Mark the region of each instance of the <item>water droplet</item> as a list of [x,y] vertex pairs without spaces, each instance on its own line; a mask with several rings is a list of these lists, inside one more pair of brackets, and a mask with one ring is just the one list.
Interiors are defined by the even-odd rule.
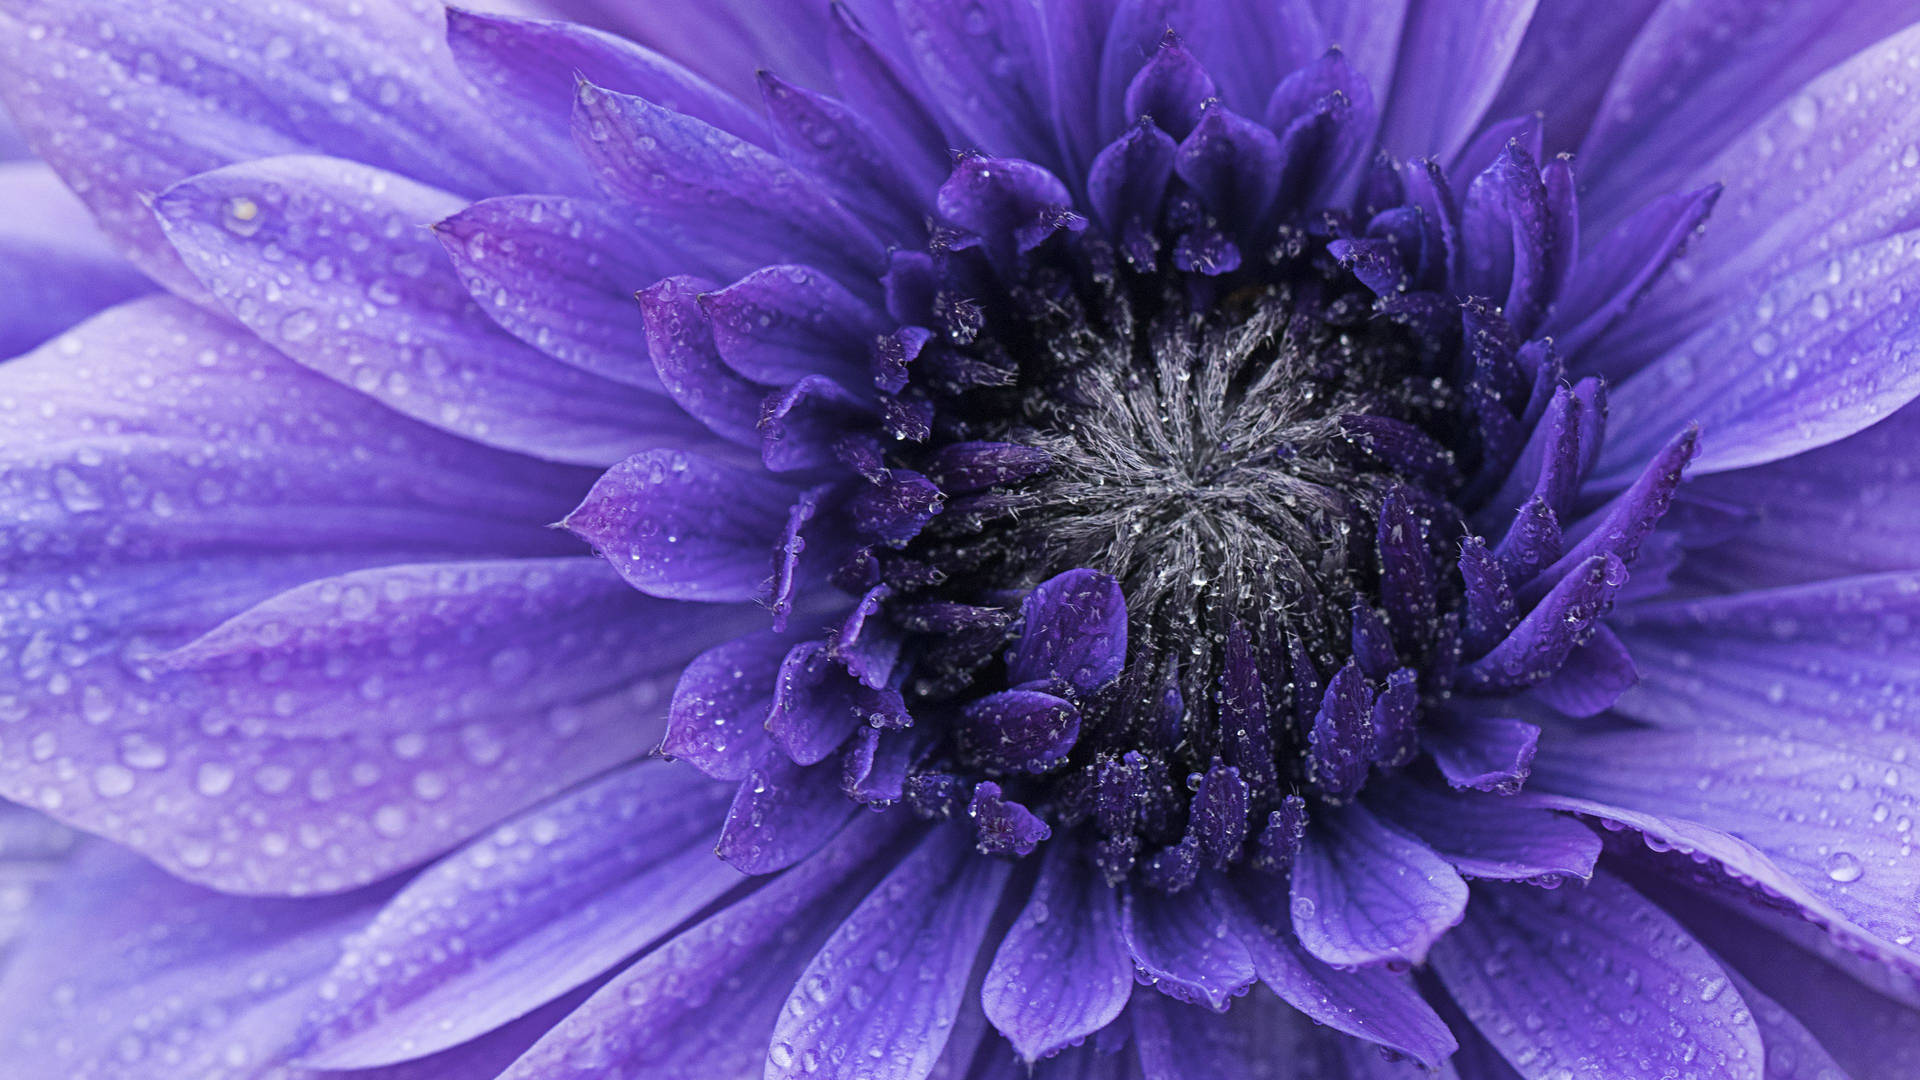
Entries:
[[223,217],[223,226],[234,234],[248,238],[258,232],[265,220],[260,205],[252,199],[245,196],[232,196],[225,202]]
[[1825,860],[1825,868],[1828,875],[1833,881],[1844,884],[1859,880],[1863,874],[1863,864],[1857,856],[1845,851],[1836,851]]

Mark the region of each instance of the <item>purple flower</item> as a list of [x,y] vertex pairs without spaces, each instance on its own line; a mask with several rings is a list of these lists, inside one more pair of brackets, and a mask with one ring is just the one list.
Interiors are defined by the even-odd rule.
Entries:
[[0,385],[0,853],[0,1057],[8,1080],[415,1080],[1452,1077],[1468,1080],[1909,1080],[1920,1073],[1920,765],[1920,405],[1920,130],[1920,6],[1888,0],[845,0],[572,2],[576,23],[448,10],[421,0],[0,0],[0,196]]

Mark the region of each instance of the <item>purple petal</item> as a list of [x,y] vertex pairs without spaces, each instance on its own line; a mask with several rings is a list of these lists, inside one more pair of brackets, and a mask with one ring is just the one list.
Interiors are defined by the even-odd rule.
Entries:
[[354,936],[322,985],[314,1051],[303,1054],[304,1063],[320,1069],[360,1069],[423,1057],[482,1035],[587,982],[665,934],[742,881],[740,874],[713,857],[708,840],[729,793],[688,769],[645,762],[627,766],[577,791],[520,815],[424,872],[400,890],[366,929]]
[[[1911,238],[1904,234],[1840,252],[1825,265],[1811,266],[1778,279],[1755,300],[1695,333],[1666,356],[1622,382],[1611,396],[1615,437],[1609,439],[1598,464],[1598,481],[1619,483],[1653,453],[1656,443],[1693,421],[1702,427],[1701,450],[1692,470],[1701,475],[1773,461],[1830,443],[1871,425],[1920,394],[1920,365],[1910,363],[1916,331],[1911,307],[1893,298],[1910,294],[1920,276],[1909,253]],[[1837,300],[1832,291],[1843,284],[1845,291]]]
[[[1644,25],[1617,70],[1580,151],[1580,159],[1595,166],[1584,178],[1582,200],[1600,218],[1616,218],[1650,193],[1673,190],[1704,161],[1826,69],[1909,24],[1911,12],[1870,3],[1837,10],[1822,0],[1793,0],[1761,9],[1737,0],[1714,0],[1696,5],[1662,5]],[[1875,77],[1849,73],[1844,79],[1857,85]],[[1819,122],[1817,114],[1808,114],[1810,126]]]
[[711,777],[727,780],[741,780],[768,749],[766,724],[783,659],[791,645],[790,638],[770,631],[759,631],[713,647],[691,661],[683,670],[673,696],[661,753],[684,759]]
[[771,752],[756,764],[739,786],[714,851],[734,867],[748,874],[765,874],[794,865],[820,849],[842,826],[856,808],[845,796],[840,784],[841,770],[836,761],[801,767],[779,752]]
[[768,1062],[768,1035],[803,967],[879,877],[900,830],[892,819],[869,815],[834,839],[825,849],[742,900],[724,908],[623,971],[530,1050],[500,1080],[600,1080],[621,1075],[720,1077],[759,1075]]
[[1073,198],[1062,181],[1044,168],[1022,160],[972,156],[961,159],[935,199],[940,214],[949,221],[990,244],[989,250],[999,255],[1030,252],[1062,228],[1075,232],[1085,228],[1085,220],[1073,211]]
[[54,883],[65,879],[78,845],[79,835],[36,811],[11,803],[0,805],[0,898],[0,966],[2,972],[14,942],[31,926],[41,925],[41,916],[35,898]]
[[[1258,1075],[1270,1065],[1288,1070],[1283,1075],[1312,1076],[1314,1080],[1333,1080],[1323,1074],[1299,1073],[1295,1066],[1302,1064],[1302,1045],[1310,1027],[1271,995],[1256,993],[1241,999],[1225,1016],[1209,1016],[1155,994],[1138,994],[1128,1010],[1134,1052],[1138,1060],[1119,1076],[1152,1080],[1218,1080]],[[1111,1074],[1099,1080],[1120,1080]],[[1340,1080],[1355,1079],[1336,1072]]]
[[[1629,313],[1702,228],[1723,189],[1716,183],[1688,193],[1672,195],[1653,201],[1597,242],[1590,253],[1576,262],[1565,291],[1540,332],[1554,337],[1563,355],[1572,359]],[[1611,373],[1633,370],[1607,355],[1590,365]],[[1700,287],[1690,278],[1685,289],[1670,290],[1683,294]]]
[[[630,601],[605,591],[602,571],[570,576],[539,557],[568,549],[544,526],[586,475],[485,449],[432,431],[297,367],[229,324],[168,299],[116,308],[40,351],[0,367],[0,393],[43,405],[8,417],[11,488],[8,582],[0,601],[6,649],[26,661],[16,702],[33,713],[45,738],[7,740],[2,792],[134,844],[180,871],[236,891],[333,890],[384,872],[380,860],[413,858],[460,840],[471,828],[644,749],[646,725],[632,724],[637,695],[659,691],[643,676],[610,687],[626,671],[619,626],[559,643],[577,615],[610,619]],[[361,677],[320,679],[270,692],[252,680],[164,670],[155,659],[286,588],[387,563],[487,559],[479,579],[458,566],[436,587],[434,571],[415,565],[394,582],[413,605],[491,579],[494,599],[474,648],[441,656],[454,664],[433,687],[421,652],[394,651]],[[381,574],[286,597],[288,613],[339,612],[342,648],[385,649],[381,611]],[[510,731],[486,707],[492,650],[556,646],[557,677],[524,685]],[[383,804],[419,800],[407,785],[428,771],[427,789],[479,809],[447,813],[452,835],[424,826],[397,840],[379,833],[413,816],[401,805],[373,821]],[[330,827],[335,816],[367,838],[368,864],[345,859],[346,848],[297,846],[299,823]],[[331,700],[338,738],[312,738],[288,728],[303,704]],[[302,649],[303,624],[254,619],[262,648]],[[415,717],[397,731],[381,703],[389,689],[448,712]],[[212,844],[239,824],[267,841],[264,850]],[[506,587],[517,574],[545,575],[545,585]],[[505,600],[526,605],[506,629]],[[529,617],[548,604],[562,626]],[[76,643],[57,655],[32,641]],[[589,678],[562,657],[588,657]],[[47,603],[82,592],[89,604]],[[597,726],[617,712],[619,734]],[[625,647],[651,652],[643,636]]]
[[1215,878],[1209,885],[1213,905],[1226,916],[1234,934],[1248,949],[1262,983],[1309,1018],[1344,1033],[1408,1055],[1428,1065],[1437,1066],[1457,1047],[1453,1036],[1406,976],[1381,968],[1343,970],[1328,966],[1302,948],[1289,923],[1285,885],[1280,879],[1258,874],[1242,874],[1230,884]]
[[1061,680],[1085,694],[1101,687],[1119,676],[1125,659],[1127,636],[1125,601],[1116,578],[1101,572],[1077,568],[1058,575],[1038,585],[1022,604],[1024,625],[1020,638],[1007,653],[1008,679],[1016,684],[1042,680]]
[[[97,843],[78,856],[39,907],[33,932],[12,955],[0,987],[0,1045],[9,1069],[20,1077],[97,1077],[114,1080],[171,1075],[229,1080],[290,1070],[306,1033],[305,1009],[345,937],[366,923],[390,890],[381,888],[316,900],[262,900],[230,896],[188,884],[113,846]],[[477,1080],[467,1073],[449,1072],[449,1080]]]
[[1458,684],[1466,692],[1497,693],[1539,684],[1557,672],[1628,578],[1621,560],[1610,553],[1592,556],[1566,574],[1502,642],[1483,657],[1463,667]]
[[761,268],[727,288],[701,296],[701,305],[711,319],[715,344],[727,365],[749,381],[780,386],[811,374],[825,374],[851,387],[868,380],[869,353],[882,328],[878,315],[864,303],[823,273],[805,266],[782,265]]
[[131,11],[115,0],[35,0],[12,6],[0,26],[0,98],[35,148],[96,213],[102,229],[138,267],[183,296],[206,299],[201,283],[182,267],[145,200],[183,179],[240,160],[301,152],[334,154],[470,197],[540,186],[553,170],[472,95],[444,46],[441,8],[390,4],[364,8],[253,7],[229,13],[218,34],[181,33],[204,13],[189,0],[160,0]]
[[[289,748],[243,783],[219,755],[219,744],[156,736],[177,746],[175,766],[204,800],[276,831],[263,860],[215,843],[210,866],[197,856],[214,841],[216,821],[181,821],[176,854],[162,859],[182,875],[232,888],[235,875],[294,890],[304,881],[358,884],[444,849],[488,822],[647,748],[656,728],[633,721],[634,699],[660,694],[688,653],[752,618],[746,610],[715,621],[711,609],[649,601],[633,593],[592,559],[574,558],[385,567],[320,580],[268,599],[155,662],[157,670],[218,690],[220,701],[198,718],[201,729],[219,733],[273,716],[271,747],[283,741]],[[371,773],[352,764],[381,741],[389,742],[394,761]]]
[[1589,878],[1601,849],[1601,841],[1593,830],[1565,815],[1516,806],[1505,797],[1472,791],[1454,791],[1404,778],[1369,786],[1366,803],[1390,822],[1424,841],[1466,877],[1557,884],[1569,878]]
[[1690,427],[1671,438],[1642,469],[1631,485],[1605,506],[1577,522],[1562,535],[1570,549],[1519,591],[1521,604],[1530,604],[1548,594],[1549,587],[1558,589],[1576,569],[1596,558],[1616,559],[1623,565],[1633,565],[1641,547],[1669,508],[1674,493],[1692,463],[1699,440],[1698,430]]
[[634,95],[763,146],[770,143],[763,123],[748,107],[669,58],[616,35],[571,22],[525,19],[449,8],[447,18],[447,42],[463,74],[498,100],[500,111],[540,118],[539,130],[548,137],[546,150],[562,162],[573,159],[570,132],[575,87],[581,78],[616,92]]
[[1767,1048],[1769,1068],[1781,1068],[1790,1080],[1818,1080],[1822,1069],[1859,1080],[1900,1080],[1920,1068],[1920,1031],[1911,994],[1891,993],[1885,985],[1847,971],[1849,958],[1819,932],[1800,933],[1806,927],[1791,916],[1768,916],[1753,907],[1732,908],[1670,889],[1653,896],[1719,958],[1741,996],[1753,1010]]
[[1172,138],[1153,124],[1142,121],[1099,152],[1090,168],[1088,187],[1090,205],[1097,216],[1122,239],[1124,252],[1137,263],[1147,264],[1156,251],[1155,231],[1166,187],[1173,174],[1177,146]]
[[1044,57],[1039,51],[1045,39],[1037,6],[1016,0],[897,0],[900,23],[916,65],[935,98],[968,141],[967,148],[999,156],[1018,157],[1048,165],[1058,157],[1052,127]]
[[[1274,86],[1287,74],[1323,53],[1328,43],[1307,0],[1290,0],[1261,4],[1223,4],[1200,0],[1122,0],[1116,8],[1102,63],[1100,99],[1112,110],[1123,103],[1123,90],[1172,28],[1220,86],[1222,101],[1244,115],[1260,115]],[[1117,131],[1136,117],[1113,115],[1100,118],[1104,131]]]
[[[916,72],[906,69],[905,48],[889,48],[870,33],[872,22],[855,16],[844,3],[830,8],[827,47],[835,82],[844,98],[873,126],[882,144],[895,154],[910,174],[936,186],[951,170],[950,142]],[[892,16],[892,0],[876,0],[886,16]]]
[[1180,45],[1176,36],[1170,36],[1127,86],[1123,113],[1127,118],[1151,117],[1159,128],[1175,139],[1184,139],[1200,119],[1202,104],[1216,96],[1216,85],[1193,55]]
[[1527,112],[1486,124],[1465,148],[1451,161],[1448,175],[1455,187],[1463,189],[1497,161],[1510,144],[1516,144],[1533,163],[1542,164],[1546,161],[1543,134],[1544,116],[1539,112]]
[[1355,4],[1342,0],[1312,0],[1311,5],[1322,28],[1326,42],[1341,49],[1354,69],[1367,79],[1374,99],[1383,102],[1390,88],[1395,60],[1400,44],[1409,0],[1380,0],[1367,4]]
[[[1336,49],[1289,74],[1278,83],[1267,103],[1265,116],[1268,126],[1281,133],[1290,186],[1302,185],[1292,195],[1308,206],[1321,206],[1352,185],[1357,169],[1364,165],[1372,148],[1378,116],[1366,76],[1348,65],[1345,55]],[[1311,160],[1298,160],[1303,153]]]
[[1422,734],[1422,741],[1450,785],[1458,789],[1511,792],[1519,789],[1529,774],[1540,735],[1538,726],[1519,720],[1460,713],[1444,712],[1432,718]]
[[691,276],[669,277],[640,292],[637,297],[645,326],[646,348],[666,392],[683,409],[716,434],[741,446],[759,446],[763,440],[758,428],[767,389],[745,379],[723,364],[714,342],[711,323],[698,298],[709,290],[709,283]]
[[928,1075],[946,1044],[991,916],[1009,874],[1005,862],[981,858],[968,849],[965,830],[948,826],[932,831],[845,920],[809,964],[774,1025],[767,1069],[768,1080],[801,1076],[818,1068],[819,1061],[856,1060],[873,1080],[917,1080]]
[[846,670],[829,658],[824,642],[810,641],[795,645],[782,662],[765,726],[774,743],[798,765],[813,765],[827,758],[851,735],[859,720],[855,693],[858,686]]
[[874,235],[809,177],[752,144],[701,121],[642,99],[583,83],[577,88],[573,122],[574,138],[602,184],[635,207],[660,245],[741,274],[764,263],[798,261],[821,267],[851,282],[871,280],[884,264],[883,250]]
[[21,354],[101,310],[151,290],[153,284],[116,254],[94,225],[85,206],[66,189],[52,170],[37,162],[0,162],[0,204],[10,208],[0,226],[0,359]]
[[1598,1075],[1713,1075],[1735,1080],[1761,1080],[1764,1051],[1750,1012],[1710,953],[1662,912],[1609,875],[1599,874],[1587,886],[1542,890],[1496,885],[1477,886],[1466,920],[1436,947],[1432,961],[1448,991],[1487,1039],[1526,1076],[1541,1077],[1577,1068]]
[[1282,161],[1281,146],[1271,129],[1216,104],[1206,109],[1200,122],[1179,144],[1175,160],[1175,172],[1192,187],[1209,210],[1230,227],[1250,231],[1258,226],[1277,195]]
[[1309,778],[1319,790],[1334,798],[1349,798],[1364,783],[1373,754],[1371,717],[1374,695],[1357,665],[1351,660],[1330,679],[1310,730]]
[[1391,92],[1382,119],[1382,142],[1400,157],[1430,157],[1445,161],[1462,149],[1494,99],[1520,45],[1537,0],[1410,0]]
[[1044,692],[1016,689],[989,695],[966,705],[953,733],[961,754],[994,770],[1013,772],[1043,772],[1057,765],[1071,750],[1081,730],[1081,716],[1074,703]]
[[1760,588],[1920,566],[1920,477],[1907,460],[1907,452],[1920,438],[1920,408],[1909,406],[1862,432],[1825,447],[1759,467],[1708,476],[1688,485],[1703,501],[1744,508],[1751,518],[1715,547],[1710,564],[1717,591]]
[[1568,716],[1583,717],[1596,715],[1613,706],[1620,696],[1635,685],[1639,677],[1632,653],[1606,625],[1599,625],[1590,640],[1574,650],[1553,677],[1531,689],[1533,698]]
[[1785,734],[1844,742],[1850,733],[1911,732],[1920,726],[1914,658],[1920,650],[1911,622],[1920,612],[1920,577],[1910,572],[1855,577],[1786,588],[1634,607],[1621,627],[1647,670],[1645,686],[1620,703],[1623,713],[1666,728]]
[[1190,889],[1171,894],[1151,888],[1131,887],[1122,895],[1121,930],[1134,962],[1153,987],[1176,1000],[1225,1012],[1233,998],[1240,996],[1257,979],[1253,960],[1246,947],[1230,932],[1231,920],[1214,906],[1202,890]]
[[1044,449],[1012,443],[968,442],[948,443],[937,451],[929,468],[929,477],[948,495],[966,494],[1017,481],[1046,472],[1051,467],[1051,458]]
[[[831,83],[825,67],[822,40],[827,20],[824,7],[810,4],[764,5],[744,0],[661,0],[640,11],[627,0],[571,0],[562,6],[573,18],[583,5],[599,17],[593,21],[685,63],[743,102],[755,100],[754,72],[765,69],[806,85],[823,86]],[[849,0],[865,12],[872,9],[871,0]]]
[[651,388],[662,385],[648,357],[646,329],[633,293],[659,279],[665,261],[649,247],[644,234],[601,203],[559,196],[517,195],[481,201],[434,225],[434,230],[475,302],[501,327],[546,354],[588,372],[617,382]]
[[461,205],[455,197],[349,161],[288,156],[228,167],[176,184],[154,206],[182,260],[242,322],[294,359],[409,415],[477,441],[568,462],[606,464],[645,446],[694,442],[698,432],[669,401],[553,361],[502,332],[471,299],[424,224],[445,218]]
[[1321,808],[1313,815],[1304,848],[1296,861],[1291,881],[1291,912],[1294,929],[1304,947],[1321,960],[1339,967],[1392,961],[1423,962],[1430,946],[1459,921],[1467,903],[1467,886],[1453,869],[1424,843],[1383,822],[1357,804]]
[[1051,827],[1023,803],[1006,797],[999,784],[992,781],[981,781],[966,808],[966,815],[974,824],[977,850],[983,855],[1008,855],[1023,857],[1030,855],[1051,836]]
[[1419,645],[1431,631],[1437,596],[1434,570],[1422,524],[1408,500],[1392,492],[1382,503],[1376,529],[1376,543],[1381,561],[1381,593],[1394,643],[1403,656],[1416,655]]
[[1920,968],[1910,943],[1920,931],[1920,918],[1910,898],[1914,851],[1901,826],[1908,816],[1874,808],[1909,805],[1915,797],[1902,738],[1852,734],[1845,748],[1796,739],[1703,731],[1699,732],[1637,732],[1566,739],[1549,744],[1536,761],[1534,783],[1543,794],[1522,794],[1529,802],[1622,823],[1663,844],[1721,864],[1741,880],[1798,907],[1807,917],[1851,941],[1856,949],[1912,971]]
[[944,169],[925,169],[909,174],[919,160],[896,152],[858,110],[842,102],[783,81],[764,71],[760,76],[761,93],[776,131],[782,155],[826,182],[842,202],[891,238],[910,243],[925,239],[924,212],[945,173]]
[[1578,0],[1540,0],[1513,60],[1499,95],[1487,113],[1494,116],[1540,115],[1543,144],[1552,154],[1577,147],[1592,123],[1613,72],[1660,0],[1629,0],[1597,6]]
[[[1727,183],[1712,225],[1689,244],[1687,288],[1658,290],[1595,354],[1617,372],[1636,370],[1712,320],[1748,301],[1784,271],[1829,259],[1833,253],[1920,227],[1920,200],[1909,186],[1885,180],[1903,171],[1908,140],[1900,133],[1897,96],[1860,93],[1859,87],[1899,78],[1920,33],[1904,29],[1839,63],[1783,101],[1772,102],[1769,111],[1708,161],[1691,166],[1687,183]],[[1783,170],[1773,163],[1784,160],[1802,166]]]
[[1132,992],[1134,968],[1119,929],[1116,891],[1082,866],[1077,852],[1062,844],[1050,845],[1029,899],[1000,945],[983,985],[982,1000],[987,1016],[1029,1064],[1079,1042],[1118,1018]]
[[652,451],[630,457],[605,473],[582,502],[561,524],[596,548],[630,584],[648,594],[665,598],[744,602],[766,596],[773,571],[773,558],[795,491],[760,473],[697,455],[668,451]]

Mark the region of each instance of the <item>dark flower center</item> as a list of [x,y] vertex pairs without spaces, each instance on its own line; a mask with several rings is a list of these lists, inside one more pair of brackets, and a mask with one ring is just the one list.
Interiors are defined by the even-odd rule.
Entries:
[[[968,282],[972,295],[944,304],[968,324],[942,356],[921,357],[963,377],[935,381],[934,438],[915,458],[952,498],[913,540],[883,557],[895,611],[1016,609],[1027,591],[1060,573],[1085,567],[1114,577],[1126,602],[1128,645],[1125,675],[1095,693],[1073,695],[1082,723],[1070,756],[1037,764],[976,751],[959,739],[948,767],[970,782],[991,775],[1002,791],[1052,824],[1088,823],[1115,878],[1143,860],[1149,879],[1178,888],[1202,861],[1232,862],[1262,822],[1279,831],[1271,857],[1282,860],[1307,795],[1349,798],[1373,763],[1395,764],[1411,755],[1420,668],[1456,645],[1436,612],[1460,534],[1455,451],[1475,453],[1452,378],[1458,335],[1438,341],[1389,311],[1327,248],[1350,223],[1331,219],[1272,229],[1260,257],[1227,274],[1199,274],[1117,255],[1098,232],[1062,234],[990,273],[962,277],[972,251],[942,257],[947,283]],[[924,702],[1007,684],[994,653],[1008,631],[995,623],[971,649],[948,640],[917,661],[912,689]],[[955,459],[980,446],[1011,462],[1021,448],[1040,463],[974,493],[952,482]],[[1345,710],[1325,708],[1329,678],[1351,682]],[[1218,811],[1228,818],[1212,835],[1195,820]]]

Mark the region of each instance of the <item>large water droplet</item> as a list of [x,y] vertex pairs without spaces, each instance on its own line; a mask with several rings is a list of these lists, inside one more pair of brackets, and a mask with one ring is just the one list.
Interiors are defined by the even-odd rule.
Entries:
[[1848,851],[1836,851],[1825,860],[1825,867],[1828,875],[1834,882],[1849,883],[1859,880],[1863,874],[1863,864],[1858,857]]

